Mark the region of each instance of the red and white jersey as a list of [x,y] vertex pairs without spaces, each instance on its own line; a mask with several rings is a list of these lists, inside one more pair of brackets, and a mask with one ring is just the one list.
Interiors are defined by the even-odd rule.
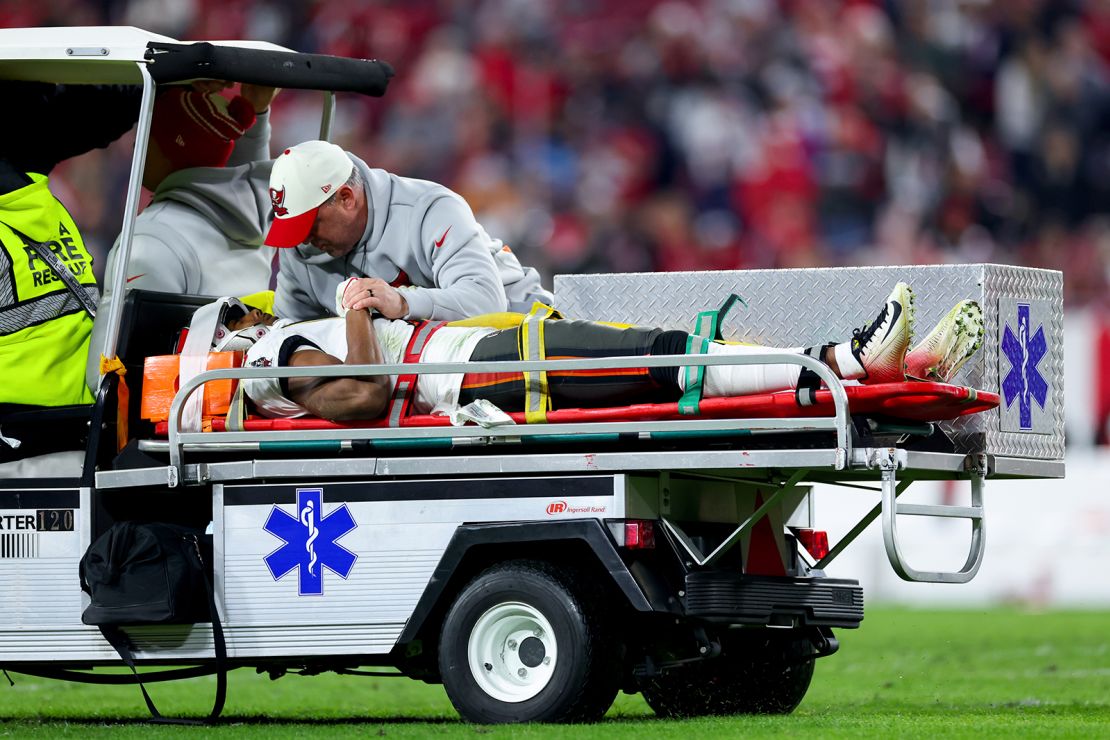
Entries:
[[[289,366],[291,354],[316,348],[345,362],[347,357],[346,320],[340,317],[297,322],[281,320],[246,353],[245,366],[259,368]],[[456,362],[468,360],[477,342],[495,330],[484,327],[459,327],[443,326],[432,335],[420,357],[420,362]],[[448,413],[457,406],[463,373],[447,374],[425,374],[419,375],[412,410],[416,413]],[[243,380],[244,391],[263,415],[272,418],[289,418],[309,415],[307,410],[288,398],[288,379],[258,378]],[[401,364],[415,325],[406,321],[377,318],[373,322],[376,338],[381,349],[383,364]],[[390,376],[390,391],[396,383],[396,376]]]

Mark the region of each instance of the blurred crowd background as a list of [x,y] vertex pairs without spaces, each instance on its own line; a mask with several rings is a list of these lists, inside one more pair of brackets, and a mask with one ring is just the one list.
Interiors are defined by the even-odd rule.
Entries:
[[[0,0],[0,27],[127,24],[181,39],[260,38],[302,51],[384,59],[398,71],[384,99],[340,98],[332,138],[376,167],[444,183],[466,197],[486,227],[545,275],[579,272],[904,264],[992,261],[1065,271],[1068,480],[1012,482],[994,502],[986,565],[972,587],[909,590],[885,568],[882,541],[872,528],[846,554],[842,572],[862,579],[872,598],[889,601],[1108,604],[1110,593],[1077,564],[1106,558],[1105,460],[1085,446],[1110,440],[1110,0]],[[127,136],[107,151],[96,151],[60,166],[51,180],[93,249],[103,256],[119,231],[132,139]],[[273,104],[273,152],[318,135],[320,95],[286,91]],[[966,532],[955,538],[927,532],[927,563],[966,549]],[[821,508],[834,516],[860,506],[855,498],[829,499]],[[1029,511],[1045,513],[1030,530]]]
[[[6,26],[129,24],[183,39],[253,38],[272,41],[303,51],[385,59],[398,73],[384,99],[341,98],[333,139],[371,163],[402,175],[438,180],[465,196],[491,234],[501,237],[548,278],[560,272],[750,268],[992,261],[1064,270],[1069,306],[1105,304],[1110,280],[1110,0],[344,0],[340,2],[293,0],[12,0],[0,4],[0,23]],[[59,169],[60,193],[94,247],[104,251],[118,232],[127,158],[99,151]],[[286,92],[274,102],[274,150],[317,136],[319,94]]]

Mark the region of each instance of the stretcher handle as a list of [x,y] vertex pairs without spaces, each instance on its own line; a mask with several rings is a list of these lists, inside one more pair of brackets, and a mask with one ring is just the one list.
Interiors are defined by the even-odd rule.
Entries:
[[[851,443],[847,394],[841,381],[827,365],[807,355],[782,352],[770,352],[740,355],[662,355],[635,357],[610,357],[564,360],[398,364],[314,366],[308,367],[233,368],[209,370],[199,374],[182,385],[172,401],[168,417],[168,438],[171,469],[168,486],[174,487],[184,479],[183,459],[184,443],[180,436],[187,431],[181,429],[181,411],[187,399],[208,381],[223,379],[314,377],[349,377],[369,375],[434,374],[512,372],[547,370],[577,370],[683,366],[688,365],[737,365],[796,364],[814,371],[828,385],[834,404],[833,426],[836,434],[836,470],[846,468],[851,452]],[[216,435],[229,433],[211,432]]]

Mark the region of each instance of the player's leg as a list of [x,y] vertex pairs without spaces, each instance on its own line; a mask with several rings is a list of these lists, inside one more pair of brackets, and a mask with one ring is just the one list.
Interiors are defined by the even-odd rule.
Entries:
[[[905,359],[910,339],[914,311],[912,290],[904,283],[897,283],[876,319],[867,325],[854,331],[851,339],[834,345],[780,350],[757,346],[714,343],[708,348],[711,354],[740,355],[771,351],[805,353],[827,363],[842,379],[857,379],[871,383],[900,381],[905,379]],[[703,393],[707,396],[733,396],[793,389],[801,386],[817,388],[817,376],[809,371],[803,371],[800,365],[773,364],[769,365],[719,365],[706,367]]]
[[[554,408],[614,406],[671,400],[678,398],[677,367],[663,368],[602,369],[567,371],[547,371],[547,384]],[[643,356],[653,354],[685,354],[687,333],[640,327],[621,328],[588,321],[564,319],[544,322],[544,353],[547,360]],[[461,405],[482,397],[505,410],[523,409],[524,383],[522,373],[469,373],[464,377],[460,397]],[[519,329],[506,329],[483,338],[471,354],[472,362],[513,361],[521,359]]]
[[[897,284],[874,321],[853,333],[852,339],[836,345],[781,349],[750,345],[711,343],[708,351],[713,354],[740,355],[773,351],[809,354],[829,364],[842,378],[881,382],[904,379],[905,354],[908,347],[913,313],[913,296],[907,284]],[[547,371],[548,385],[554,408],[610,406],[675,400],[684,390],[684,373],[677,367]],[[545,356],[548,360],[624,356],[673,355],[686,353],[688,333],[640,327],[622,328],[586,321],[564,319],[544,323]],[[707,366],[703,389],[705,396],[729,396],[788,390],[812,382],[800,365],[784,364]],[[523,407],[524,385],[521,373],[467,373],[460,394],[461,405],[482,397],[507,410],[518,410]],[[470,356],[471,362],[520,360],[520,329],[502,330],[482,339]]]

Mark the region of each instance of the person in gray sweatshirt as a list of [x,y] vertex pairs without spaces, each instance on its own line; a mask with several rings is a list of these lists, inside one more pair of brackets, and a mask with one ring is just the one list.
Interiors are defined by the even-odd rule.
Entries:
[[513,252],[500,240],[489,236],[462,197],[438,183],[402,177],[373,167],[332,143],[311,140],[285,150],[275,161],[268,186],[275,217],[264,243],[281,249],[275,304],[276,314],[299,321],[332,314],[338,288],[362,293],[354,308],[374,310],[388,319],[454,320],[506,310],[527,312],[535,301],[550,303],[554,296],[541,285],[537,270],[523,267]]
[[[269,106],[278,91],[274,88],[242,84],[239,95],[229,101],[217,92],[228,83],[215,81],[187,86],[173,86],[159,92],[155,104],[142,185],[154,193],[150,204],[136,217],[124,288],[206,296],[245,295],[273,288],[277,252],[263,244],[271,213],[268,185],[271,168]],[[87,384],[95,391],[99,382],[99,359],[107,329],[101,320],[94,323],[86,373]],[[108,255],[98,315],[106,317],[112,298],[120,246],[118,238]]]
[[[156,101],[143,181],[144,187],[153,192],[152,200],[136,219],[125,283],[128,288],[198,295],[238,295],[266,289],[271,281],[275,251],[262,243],[269,223],[270,209],[267,187],[271,164],[269,148],[269,105],[276,92],[273,88],[243,85],[240,94],[229,102],[215,92],[208,93],[188,87],[172,87],[160,93]],[[118,239],[108,256],[105,285],[112,286],[119,249]]]

